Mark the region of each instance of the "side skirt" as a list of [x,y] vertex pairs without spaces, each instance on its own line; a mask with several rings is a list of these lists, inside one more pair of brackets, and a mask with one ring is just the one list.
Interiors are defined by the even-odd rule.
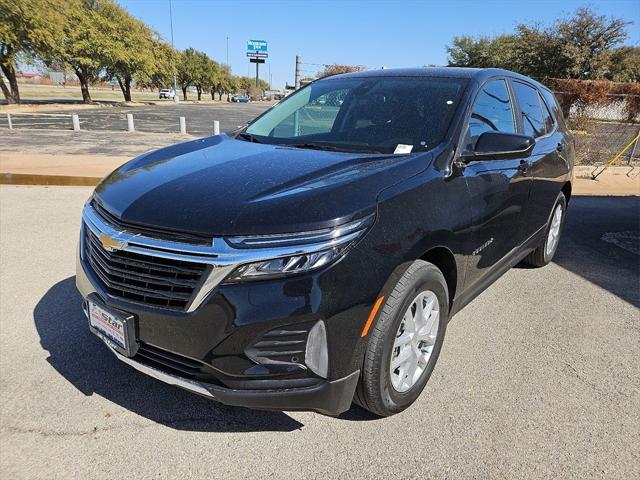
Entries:
[[456,297],[453,303],[450,318],[465,307],[505,273],[525,258],[531,251],[535,250],[539,244],[546,228],[546,224],[537,231],[520,245],[516,247],[494,266],[492,271],[479,280]]

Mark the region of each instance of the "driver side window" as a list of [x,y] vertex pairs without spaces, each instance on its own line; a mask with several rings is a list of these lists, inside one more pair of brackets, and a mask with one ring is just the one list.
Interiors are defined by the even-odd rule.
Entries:
[[476,99],[468,123],[464,144],[466,150],[471,151],[473,150],[479,136],[483,133],[489,131],[496,131],[508,133],[516,133],[516,127],[513,114],[512,103],[505,80],[494,80],[485,84]]

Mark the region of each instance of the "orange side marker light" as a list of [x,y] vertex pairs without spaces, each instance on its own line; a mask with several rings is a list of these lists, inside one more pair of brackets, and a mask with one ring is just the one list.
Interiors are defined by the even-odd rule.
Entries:
[[365,337],[368,333],[370,328],[377,313],[384,300],[384,296],[380,296],[376,301],[373,307],[361,333],[361,337]]

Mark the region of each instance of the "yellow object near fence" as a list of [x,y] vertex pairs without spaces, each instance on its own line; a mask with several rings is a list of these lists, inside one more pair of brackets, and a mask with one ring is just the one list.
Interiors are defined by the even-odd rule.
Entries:
[[613,164],[616,161],[636,142],[640,139],[640,131],[627,145],[610,160],[607,164],[609,166]]

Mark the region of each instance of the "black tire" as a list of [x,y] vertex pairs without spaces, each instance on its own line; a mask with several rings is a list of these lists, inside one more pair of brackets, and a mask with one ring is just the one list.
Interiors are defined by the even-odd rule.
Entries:
[[[400,265],[391,276],[381,294],[386,298],[370,330],[362,371],[354,400],[360,406],[379,416],[388,416],[401,412],[412,404],[418,397],[424,388],[433,370],[443,343],[449,311],[449,299],[446,281],[440,270],[432,264],[421,260]],[[440,312],[440,321],[433,349],[426,366],[418,381],[406,392],[397,392],[391,381],[390,361],[395,338],[404,315],[417,295],[424,290],[430,290],[436,295]]]
[[[544,236],[537,248],[528,255],[523,261],[526,264],[535,267],[542,267],[551,262],[556,252],[562,232],[566,215],[566,200],[564,195],[561,191],[559,194],[555,204],[549,215],[549,219],[546,226]],[[562,208],[562,214],[560,228],[558,235],[558,239],[550,252],[547,252],[547,245],[549,238],[549,231],[551,227],[555,211],[558,207]]]

